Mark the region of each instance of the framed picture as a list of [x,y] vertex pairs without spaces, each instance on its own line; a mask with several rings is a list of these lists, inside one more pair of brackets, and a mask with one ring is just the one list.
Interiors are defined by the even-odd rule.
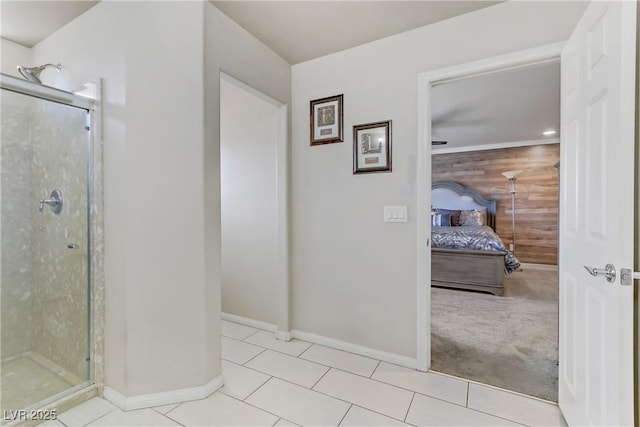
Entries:
[[391,125],[392,121],[386,121],[353,126],[353,174],[376,172],[392,172],[392,166]]
[[339,95],[310,101],[310,137],[311,145],[317,145],[341,142],[343,141],[343,94]]

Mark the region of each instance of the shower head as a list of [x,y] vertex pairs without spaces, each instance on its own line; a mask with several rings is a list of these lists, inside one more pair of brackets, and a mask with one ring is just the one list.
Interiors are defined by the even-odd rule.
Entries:
[[17,68],[21,75],[26,79],[30,81],[38,84],[42,84],[42,83],[39,77],[42,71],[47,68],[52,67],[56,68],[59,72],[61,69],[61,64],[47,64],[43,65],[34,67],[30,67],[30,68],[18,65]]

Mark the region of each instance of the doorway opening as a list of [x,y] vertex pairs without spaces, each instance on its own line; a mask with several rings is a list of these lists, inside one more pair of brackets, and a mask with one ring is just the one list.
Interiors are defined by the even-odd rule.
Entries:
[[[438,140],[441,146],[421,146],[418,189],[419,225],[419,240],[431,242],[418,263],[418,278],[424,279],[421,292],[419,282],[418,317],[426,326],[418,326],[418,360],[419,366],[557,402],[558,294],[557,245],[558,225],[558,169],[553,167],[559,162],[560,44],[535,49],[420,75],[420,141]],[[453,211],[477,211],[486,227],[496,235],[503,248],[492,248],[493,243],[474,243],[484,245],[475,249],[502,251],[507,256],[469,258],[473,249],[449,247],[442,237],[431,233],[437,229],[458,233],[473,223],[467,222],[460,228],[459,217],[454,220],[439,208]],[[552,120],[544,121],[545,108],[535,114],[530,109],[541,100],[531,98],[524,112],[526,129],[507,114],[495,116],[495,110],[513,112],[526,95],[510,92],[515,88],[538,99],[552,87],[556,105]],[[449,183],[464,190],[456,196],[462,201],[461,207],[433,205],[444,202],[430,190]],[[511,183],[503,173],[515,172],[515,228],[512,228]],[[536,90],[533,83],[537,79],[544,81],[545,75],[554,74],[556,79],[541,90]],[[558,133],[549,137],[541,134],[552,129]],[[444,243],[444,250],[434,248]]]
[[[221,73],[220,84],[220,151],[221,195],[221,243],[222,305],[223,319],[260,329],[263,333],[276,333],[279,338],[287,340],[289,328],[288,239],[287,216],[288,203],[287,170],[287,105],[269,97],[226,74]],[[223,322],[223,333],[226,327],[229,322]]]

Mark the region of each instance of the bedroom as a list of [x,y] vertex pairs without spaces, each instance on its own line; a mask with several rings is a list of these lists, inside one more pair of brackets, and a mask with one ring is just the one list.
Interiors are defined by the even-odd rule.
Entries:
[[[558,233],[558,169],[554,168],[560,158],[560,65],[557,61],[500,71],[442,83],[432,88],[432,140],[448,142],[432,146],[432,204],[434,208],[432,225],[454,225],[445,208],[446,187],[460,192],[463,188],[477,192],[472,195],[480,200],[489,199],[497,202],[495,207],[480,206],[501,241],[489,246],[473,234],[471,242],[478,248],[509,250],[517,258],[506,260],[504,254],[483,262],[465,253],[455,256],[451,252],[458,241],[449,240],[459,235],[457,227],[434,227],[432,233],[432,349],[432,366],[435,370],[551,400],[557,400],[557,345],[558,287],[557,251]],[[515,217],[512,214],[510,182],[502,173],[521,170],[514,183]],[[434,216],[445,212],[446,221]]]

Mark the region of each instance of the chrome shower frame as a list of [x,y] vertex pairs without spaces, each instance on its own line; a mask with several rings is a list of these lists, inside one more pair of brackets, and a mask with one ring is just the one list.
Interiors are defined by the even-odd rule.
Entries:
[[88,330],[89,370],[88,381],[42,401],[26,409],[28,414],[30,410],[55,410],[59,413],[102,393],[104,382],[104,270],[103,200],[102,163],[103,159],[102,122],[102,83],[100,79],[84,85],[80,91],[72,93],[0,73],[0,89],[9,91],[86,110],[88,113],[86,126],[89,133],[89,141],[87,165],[87,183],[88,265]]

